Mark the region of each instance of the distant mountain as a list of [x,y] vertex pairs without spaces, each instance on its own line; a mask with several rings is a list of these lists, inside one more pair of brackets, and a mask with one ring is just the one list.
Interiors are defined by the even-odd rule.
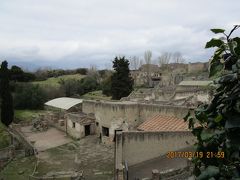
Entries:
[[95,61],[90,62],[87,60],[82,61],[76,60],[67,60],[49,61],[38,60],[30,61],[14,60],[10,59],[12,60],[7,60],[10,68],[12,65],[16,65],[20,67],[25,70],[30,71],[34,71],[40,68],[44,68],[59,69],[68,69],[85,68],[89,68],[91,64],[92,65],[97,65],[97,66],[99,69],[104,68],[104,65],[99,64],[99,62]]

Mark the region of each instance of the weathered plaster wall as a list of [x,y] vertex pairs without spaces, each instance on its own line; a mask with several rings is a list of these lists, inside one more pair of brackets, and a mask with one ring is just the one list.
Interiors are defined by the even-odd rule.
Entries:
[[117,170],[121,165],[121,163],[127,161],[129,166],[133,165],[164,155],[170,151],[175,151],[191,146],[194,142],[194,138],[191,132],[156,132],[134,131],[129,132],[121,132],[117,133],[116,142],[116,153],[115,160]]
[[154,116],[157,114],[168,115],[168,116],[172,116],[180,118],[183,118],[187,113],[189,109],[187,107],[177,106],[167,105],[149,104],[139,104],[139,108],[140,118],[143,120],[145,120]]
[[208,67],[208,63],[206,62],[207,63],[202,63],[198,62],[200,63],[189,63],[188,66],[188,73],[194,73],[202,71],[207,71]]
[[75,123],[75,128],[73,128],[73,123],[69,118],[67,121],[67,133],[74,138],[79,139],[85,136],[85,133],[84,126],[81,125],[77,123]]
[[161,114],[165,115],[174,116],[179,118],[183,118],[188,112],[188,108],[186,107],[168,106],[164,105],[152,104],[146,104],[134,102],[120,102],[98,101],[94,101],[84,100],[82,108],[84,113],[95,113],[96,122],[99,123],[99,129],[98,133],[102,133],[102,126],[109,128],[109,139],[111,142],[114,136],[114,131],[122,125],[124,121],[128,123],[129,129],[133,129],[145,120],[157,114]]
[[191,96],[195,96],[197,101],[205,102],[209,102],[210,98],[209,92],[206,90],[204,90],[200,91],[200,90],[196,92],[187,91],[183,92],[185,91],[177,91],[174,97],[175,101],[176,100],[184,98],[187,98]]

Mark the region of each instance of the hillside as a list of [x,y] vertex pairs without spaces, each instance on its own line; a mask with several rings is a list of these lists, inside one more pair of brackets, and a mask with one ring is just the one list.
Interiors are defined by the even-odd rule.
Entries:
[[36,81],[31,83],[36,84],[38,84],[42,86],[51,86],[58,87],[60,86],[59,82],[61,79],[65,80],[69,79],[73,79],[80,80],[86,76],[84,75],[79,74],[75,74],[73,75],[65,75],[56,77],[48,78],[47,80],[41,81]]

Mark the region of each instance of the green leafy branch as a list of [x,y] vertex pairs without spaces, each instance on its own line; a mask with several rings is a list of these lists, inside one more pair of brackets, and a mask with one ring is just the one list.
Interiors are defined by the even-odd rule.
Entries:
[[189,127],[197,140],[195,145],[196,151],[205,152],[224,152],[224,158],[199,158],[197,157],[193,159],[193,163],[195,164],[194,173],[198,180],[211,179],[239,179],[240,177],[240,119],[240,37],[231,37],[234,31],[238,29],[240,26],[236,25],[227,35],[224,29],[211,29],[212,32],[216,34],[222,34],[223,36],[219,38],[213,38],[207,43],[205,48],[217,48],[209,63],[209,76],[214,79],[215,87],[214,94],[210,104],[201,104],[194,112],[194,114],[188,113],[184,120],[189,123]]

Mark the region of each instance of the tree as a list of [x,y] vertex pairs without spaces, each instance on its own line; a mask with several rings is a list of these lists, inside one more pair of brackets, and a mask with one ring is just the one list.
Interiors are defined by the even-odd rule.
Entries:
[[76,68],[76,73],[78,73],[82,75],[86,75],[87,73],[87,69],[85,68],[78,68],[77,70]]
[[152,53],[149,49],[147,52],[146,50],[144,54],[144,58],[147,68],[147,80],[149,87],[150,85],[150,77],[151,67],[150,69],[152,60],[151,57],[152,59]]
[[230,38],[233,32],[240,27],[240,26],[234,26],[230,33],[226,34],[224,29],[211,29],[212,32],[218,34],[220,33],[224,35],[224,38],[214,38],[206,43],[206,48],[216,47],[217,48],[209,63],[210,65],[209,76],[214,79],[215,87],[213,98],[210,104],[202,104],[196,109],[193,117],[190,112],[189,112],[185,119],[189,123],[189,127],[192,131],[193,135],[198,139],[195,145],[197,152],[202,152],[203,157],[196,156],[192,159],[195,166],[194,173],[199,180],[208,179],[240,179],[240,159],[239,155],[240,145],[240,37]]
[[148,51],[145,51],[144,55],[144,59],[146,64],[151,64],[152,53],[149,49]]
[[174,63],[184,63],[185,61],[183,58],[181,53],[179,52],[175,52],[172,57]]
[[60,82],[60,88],[64,93],[66,97],[70,97],[77,94],[81,95],[84,94],[84,90],[81,84],[82,84],[80,80],[72,79],[60,79],[59,84]]
[[113,62],[113,67],[115,71],[112,76],[111,81],[111,89],[112,99],[119,100],[123,97],[125,97],[129,95],[133,89],[133,80],[130,75],[129,65],[129,61],[123,56],[124,57],[116,57]]
[[159,66],[162,68],[168,67],[168,65],[170,62],[172,57],[172,53],[166,52],[164,52],[159,58],[158,56]]
[[81,85],[84,91],[84,93],[87,93],[91,91],[97,90],[99,86],[98,80],[93,76],[87,76],[81,80]]
[[107,96],[111,96],[111,82],[112,84],[111,80],[111,76],[107,76],[102,82],[101,89],[102,87],[102,93]]
[[44,108],[44,104],[47,100],[47,93],[46,95],[44,91],[39,85],[35,85],[28,83],[24,83],[26,84],[20,83],[22,84],[17,85],[16,90],[14,97],[14,104],[16,109],[42,109]]
[[134,56],[130,59],[130,63],[131,69],[136,70],[139,68],[140,62],[139,58],[140,57]]
[[92,77],[92,79],[94,79],[98,82],[96,83],[100,83],[100,75],[98,71],[97,72],[97,67],[95,65],[91,65],[89,69],[88,70],[87,75],[88,77]]
[[11,80],[16,81],[14,82],[19,81],[23,81],[24,72],[20,67],[16,66],[12,66],[10,71],[11,75]]
[[10,73],[8,68],[8,64],[7,61],[3,61],[1,65],[0,78],[0,86],[1,92],[0,90],[1,100],[1,120],[4,125],[9,126],[12,122],[14,117],[13,100],[11,92],[9,83],[10,77]]

